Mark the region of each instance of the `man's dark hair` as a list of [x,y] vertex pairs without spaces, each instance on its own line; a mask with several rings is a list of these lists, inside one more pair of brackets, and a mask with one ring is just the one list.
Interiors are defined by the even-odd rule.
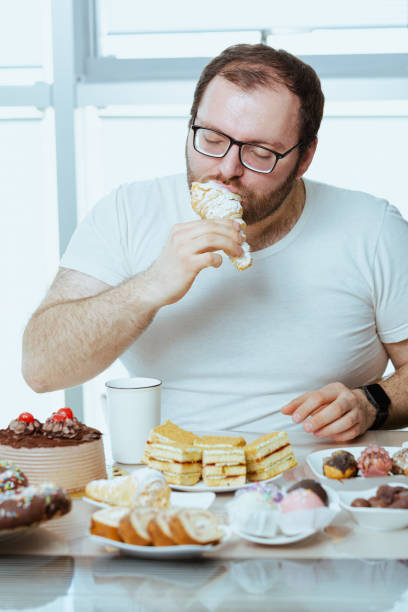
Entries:
[[300,99],[300,138],[303,150],[316,138],[323,114],[324,99],[319,78],[313,68],[293,55],[283,50],[277,50],[265,44],[237,44],[226,49],[216,57],[204,68],[196,87],[191,109],[190,126],[195,118],[201,99],[209,83],[214,77],[219,76],[233,83],[244,90],[250,90],[264,86],[284,85]]

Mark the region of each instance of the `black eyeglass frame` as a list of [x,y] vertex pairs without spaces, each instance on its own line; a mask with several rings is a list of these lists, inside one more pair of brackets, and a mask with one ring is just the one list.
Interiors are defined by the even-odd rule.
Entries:
[[[239,158],[242,165],[246,168],[252,171],[265,174],[271,173],[275,168],[279,160],[285,157],[298,147],[302,145],[303,141],[300,141],[295,145],[283,153],[279,153],[262,145],[255,143],[239,141],[222,132],[221,131],[193,124],[191,128],[193,131],[193,146],[196,151],[207,156],[219,159],[225,157],[233,145],[237,145],[239,149]],[[227,138],[230,142],[225,152],[221,155],[206,153],[198,149],[196,145],[196,134],[199,129],[206,130],[218,134]],[[248,166],[242,159],[242,148],[245,144],[263,149],[275,155],[276,159],[274,164],[270,170],[258,170]]]

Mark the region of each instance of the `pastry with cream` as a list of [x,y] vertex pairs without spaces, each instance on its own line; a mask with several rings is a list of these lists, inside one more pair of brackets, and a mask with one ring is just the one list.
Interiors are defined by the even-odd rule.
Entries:
[[243,252],[242,256],[230,258],[237,270],[244,270],[248,268],[252,265],[252,258],[249,245],[245,240],[245,223],[242,218],[243,212],[240,195],[232,192],[221,184],[213,181],[205,183],[193,182],[191,188],[191,204],[193,209],[202,219],[229,218],[238,221],[241,225],[241,234],[244,240],[241,245]]
[[142,468],[128,476],[122,476],[111,479],[101,479],[92,481],[87,484],[85,491],[86,496],[96,501],[112,505],[130,508],[134,506],[150,506],[158,508],[163,508],[168,506],[170,497],[170,490],[166,481],[162,473],[158,471],[147,468]]
[[388,453],[384,448],[377,445],[370,445],[362,452],[358,460],[358,465],[363,477],[374,477],[387,476],[391,470],[392,466],[392,460]]
[[357,476],[358,470],[358,464],[353,454],[344,450],[335,450],[330,456],[323,458],[323,474],[328,478],[340,480]]
[[408,447],[403,447],[394,453],[392,457],[392,474],[399,474],[403,475],[408,476]]

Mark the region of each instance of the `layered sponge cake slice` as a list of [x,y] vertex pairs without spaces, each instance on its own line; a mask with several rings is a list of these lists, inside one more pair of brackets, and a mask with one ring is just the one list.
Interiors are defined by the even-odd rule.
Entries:
[[226,448],[244,447],[247,443],[243,437],[227,436],[204,436],[198,437],[197,435],[193,442],[194,446],[196,446],[203,449]]
[[147,443],[152,442],[160,442],[164,443],[169,442],[177,442],[183,444],[193,444],[195,440],[200,437],[195,434],[186,430],[185,430],[169,420],[166,420],[165,423],[154,428],[150,433]]
[[225,486],[223,487],[243,485],[246,481],[246,463],[244,447],[223,447],[216,446],[212,448],[205,448],[203,451],[203,478],[205,486],[214,487]]
[[225,436],[202,436],[194,441],[195,446],[203,450],[203,478],[205,486],[211,487],[230,486],[245,484],[246,480],[246,465],[244,447],[246,443],[245,439],[241,437]]
[[247,466],[247,474],[248,480],[255,481],[269,479],[298,465],[295,457],[286,432],[282,431],[266,434],[246,445],[245,451]]
[[188,485],[194,485],[200,480],[202,471],[202,449],[190,445],[177,442],[169,442],[165,443],[155,442],[151,442],[148,446],[148,452],[145,453],[143,460],[149,467],[161,471],[169,484]]

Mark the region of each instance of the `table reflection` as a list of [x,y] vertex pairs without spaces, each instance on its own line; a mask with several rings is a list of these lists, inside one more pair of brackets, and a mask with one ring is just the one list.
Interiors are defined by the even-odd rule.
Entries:
[[[61,610],[59,603],[60,598],[66,596],[71,586],[74,574],[74,560],[71,556],[22,555],[0,555],[0,609],[34,609]],[[49,607],[49,603],[56,603],[55,608]]]
[[[115,611],[141,610],[175,612],[179,610],[215,611],[222,610],[294,610],[299,611],[374,610],[394,610],[399,612],[408,610],[408,564],[403,561],[313,560],[296,561],[290,560],[246,560],[222,562],[218,561],[158,562],[117,557],[112,559],[82,560],[82,579],[87,579],[87,590],[96,599],[92,610],[109,610],[113,600],[117,600]],[[400,601],[404,608],[393,608]]]

